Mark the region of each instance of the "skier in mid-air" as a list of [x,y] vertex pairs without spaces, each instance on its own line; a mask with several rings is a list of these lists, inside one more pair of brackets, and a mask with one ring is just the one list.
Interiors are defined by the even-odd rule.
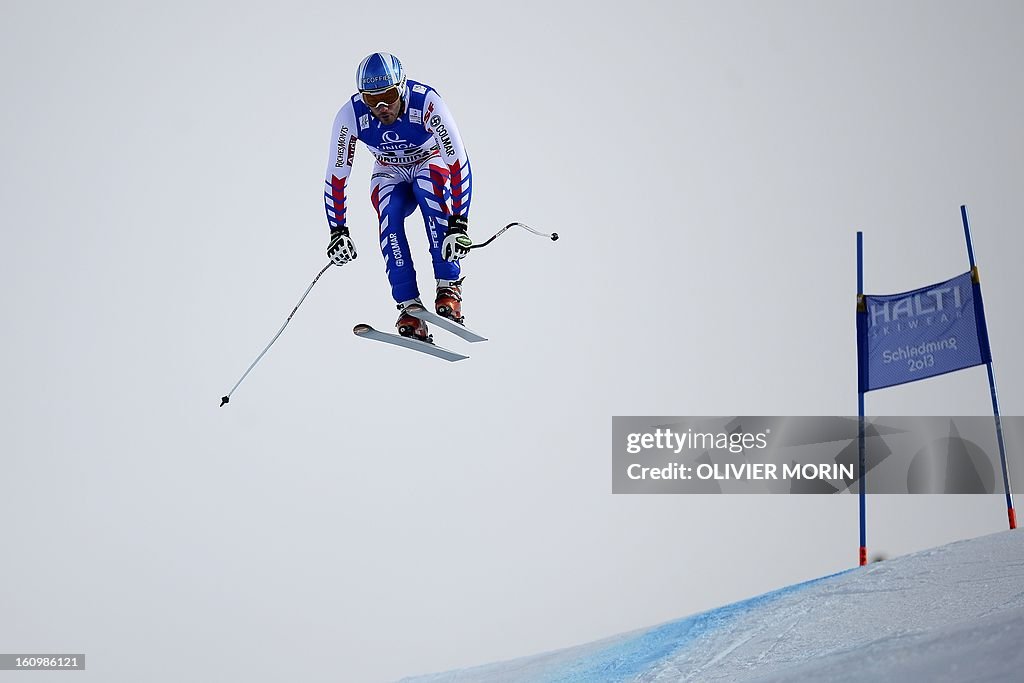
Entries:
[[362,141],[375,156],[369,194],[379,220],[379,239],[394,300],[401,312],[396,327],[403,336],[429,341],[426,324],[408,312],[409,306],[423,306],[403,222],[419,207],[426,228],[436,285],[435,308],[437,314],[463,324],[461,258],[467,255],[473,243],[467,233],[472,184],[470,164],[457,127],[444,101],[430,85],[408,79],[399,60],[391,54],[379,52],[367,56],[358,66],[356,76],[358,92],[345,103],[335,117],[325,181],[325,206],[331,233],[327,256],[340,266],[357,256],[346,222],[347,181],[352,168],[357,140]]

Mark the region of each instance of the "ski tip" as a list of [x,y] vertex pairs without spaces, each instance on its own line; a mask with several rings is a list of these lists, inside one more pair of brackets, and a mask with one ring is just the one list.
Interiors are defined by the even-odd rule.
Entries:
[[357,335],[361,335],[374,330],[369,324],[361,323],[354,326],[353,333]]
[[552,241],[556,241],[559,239],[559,235],[556,233],[552,233],[551,235],[551,239]]
[[219,407],[222,407],[229,402],[230,399],[229,396],[223,396]]

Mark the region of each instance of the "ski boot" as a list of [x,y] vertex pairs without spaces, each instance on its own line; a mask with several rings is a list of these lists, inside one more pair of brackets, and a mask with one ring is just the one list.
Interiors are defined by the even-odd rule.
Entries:
[[435,302],[435,310],[437,314],[460,324],[464,324],[464,318],[461,307],[462,297],[462,284],[464,277],[457,280],[437,280],[437,292]]
[[401,336],[412,338],[432,344],[432,336],[428,334],[428,329],[426,323],[412,315],[407,310],[412,306],[417,306],[421,309],[423,308],[422,303],[418,298],[410,301],[398,304],[401,313],[396,325],[398,332]]

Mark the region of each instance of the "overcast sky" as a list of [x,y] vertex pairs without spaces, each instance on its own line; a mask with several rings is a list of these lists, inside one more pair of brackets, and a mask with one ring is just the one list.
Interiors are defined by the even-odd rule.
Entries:
[[[1018,2],[522,3],[498,10],[485,3],[310,3],[284,9],[249,3],[5,3],[0,28],[0,158],[2,350],[0,652],[86,652],[85,680],[377,681],[536,653],[647,626],[852,566],[857,560],[857,499],[852,496],[612,496],[610,463],[612,415],[856,415],[855,232],[865,232],[867,292],[892,293],[938,282],[968,269],[958,206],[970,206],[1004,414],[1024,413],[1024,362],[1019,353],[1024,158],[1021,25],[1024,7]],[[352,92],[356,64],[376,49],[398,54],[410,76],[438,89],[457,120],[475,170],[471,233],[482,239],[513,219],[562,235],[557,244],[515,231],[464,261],[466,321],[492,340],[473,347],[445,338],[473,358],[455,365],[355,338],[350,329],[360,321],[387,329],[395,320],[367,193],[372,157],[359,148],[347,214],[360,259],[325,275],[271,351],[222,410],[219,401],[278,328],[327,257],[322,185],[334,114]],[[871,498],[868,546],[891,555],[1005,528],[1001,496]],[[991,407],[983,368],[868,395],[870,414],[986,414]],[[419,215],[407,221],[425,291],[431,285]]]

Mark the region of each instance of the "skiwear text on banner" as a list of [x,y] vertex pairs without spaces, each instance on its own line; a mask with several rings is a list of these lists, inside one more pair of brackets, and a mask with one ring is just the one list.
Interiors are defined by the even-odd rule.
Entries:
[[923,379],[990,362],[991,356],[979,285],[970,271],[949,280],[908,292],[889,295],[864,295],[858,307],[857,324],[859,363],[859,391],[865,392]]

